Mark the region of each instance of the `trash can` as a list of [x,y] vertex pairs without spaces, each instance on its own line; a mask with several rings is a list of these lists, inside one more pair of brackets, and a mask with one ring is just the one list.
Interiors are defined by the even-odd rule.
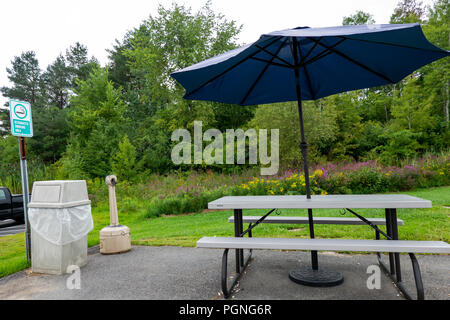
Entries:
[[33,185],[31,201],[28,205],[28,214],[31,230],[31,253],[32,271],[38,273],[63,274],[67,272],[67,267],[71,265],[82,267],[87,263],[87,235],[93,228],[93,224],[90,201],[88,197],[86,182],[82,180],[56,180],[54,181],[36,181]]

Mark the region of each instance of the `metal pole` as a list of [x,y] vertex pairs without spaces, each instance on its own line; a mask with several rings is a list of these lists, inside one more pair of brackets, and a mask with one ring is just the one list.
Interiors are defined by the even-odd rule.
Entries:
[[[299,69],[295,67],[294,71],[296,80],[296,91],[298,106],[299,119],[300,125],[301,141],[300,146],[304,164],[305,186],[307,199],[311,198],[310,184],[309,173],[309,169],[307,157],[307,144],[305,136],[304,127],[303,113],[302,108],[301,91],[299,73]],[[314,239],[314,225],[313,218],[312,209],[308,209],[308,218],[309,224],[310,238]],[[295,66],[299,65],[298,57],[297,44],[297,39],[293,36],[293,55]],[[312,266],[313,270],[318,270],[318,260],[317,251],[311,251]]]
[[[342,283],[343,279],[342,275],[338,272],[323,269],[319,270],[318,265],[318,258],[317,251],[312,250],[311,255],[312,269],[306,266],[294,269],[289,274],[289,278],[293,281],[300,284],[317,287],[326,287],[338,285]],[[307,145],[305,135],[303,113],[302,107],[301,90],[299,69],[300,67],[299,54],[301,54],[297,39],[292,36],[292,52],[294,63],[294,71],[296,83],[296,93],[298,106],[301,140],[300,146],[304,163],[305,185],[307,199],[311,199],[311,195],[309,173],[309,169],[307,155]],[[312,209],[308,207],[308,220],[309,224],[310,238],[314,239],[314,225]]]
[[24,210],[25,235],[27,262],[30,263],[31,259],[31,249],[30,228],[28,218],[28,205],[29,201],[28,178],[27,168],[26,153],[26,146],[24,137],[19,137],[19,145],[20,163],[22,183],[23,206]]
[[[241,232],[240,230],[239,223],[241,218],[240,217],[242,214],[240,209],[234,209],[234,223],[235,233],[235,237],[240,237]],[[236,260],[236,273],[240,273],[241,270],[240,265],[241,267],[240,258],[241,260],[240,250],[238,249],[235,250]]]

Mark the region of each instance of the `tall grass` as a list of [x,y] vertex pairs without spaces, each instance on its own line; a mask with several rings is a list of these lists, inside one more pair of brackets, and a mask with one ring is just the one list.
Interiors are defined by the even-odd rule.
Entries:
[[[157,216],[163,214],[177,214],[202,210],[207,207],[207,202],[222,195],[243,194],[304,194],[304,179],[302,169],[296,168],[284,169],[274,176],[260,176],[259,168],[254,167],[231,173],[221,173],[210,170],[202,171],[177,171],[167,174],[142,174],[133,182],[123,180],[119,177],[116,192],[119,206],[130,212],[140,210],[144,206],[148,216]],[[450,152],[443,152],[439,154],[427,154],[423,157],[402,162],[401,166],[385,166],[374,160],[362,162],[342,163],[332,163],[321,165],[313,165],[311,168],[313,193],[317,194],[368,193],[403,191],[436,186],[450,185]],[[21,193],[21,180],[19,164],[0,168],[0,185],[10,188],[13,193]],[[103,204],[107,204],[108,191],[103,177],[93,179],[86,179],[89,196],[94,207]],[[56,179],[55,170],[39,162],[29,161],[28,166],[30,189],[34,181]]]
[[[0,173],[0,186],[9,188],[12,193],[22,193],[22,187],[20,165],[19,163],[15,164],[12,164],[1,168]],[[27,168],[29,187],[30,191],[34,181],[50,180],[54,180],[54,174],[51,166],[46,165],[39,161],[27,161]]]

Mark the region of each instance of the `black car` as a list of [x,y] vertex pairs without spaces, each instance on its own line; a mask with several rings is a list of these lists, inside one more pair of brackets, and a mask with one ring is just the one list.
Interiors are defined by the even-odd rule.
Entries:
[[4,187],[0,187],[0,220],[14,219],[19,222],[23,222],[24,220],[23,198],[21,194],[12,194],[8,188]]

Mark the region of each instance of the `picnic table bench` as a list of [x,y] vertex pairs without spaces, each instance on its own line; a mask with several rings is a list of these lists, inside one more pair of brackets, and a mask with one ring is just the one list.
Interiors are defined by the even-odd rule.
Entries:
[[[399,253],[408,253],[411,259],[417,292],[417,299],[424,300],[424,292],[419,265],[414,253],[450,253],[450,245],[442,241],[426,241],[398,240],[398,225],[403,225],[404,221],[397,219],[396,208],[431,208],[431,201],[406,195],[317,195],[308,200],[305,196],[240,196],[224,197],[208,203],[208,209],[234,209],[234,216],[229,218],[228,222],[233,222],[235,226],[235,237],[203,237],[197,243],[197,247],[206,248],[225,249],[222,258],[222,291],[227,299],[250,261],[253,249],[296,250],[339,251],[358,251],[376,252],[379,264],[390,277],[406,298],[413,299],[403,285],[402,280]],[[282,216],[268,217],[277,209],[311,209],[309,208],[332,209],[344,209],[355,215],[357,218],[314,217],[314,223],[322,224],[359,225],[368,225],[375,230],[375,240],[336,239],[256,238],[252,237],[252,230],[261,223],[292,223],[297,224],[308,223],[307,217],[291,217]],[[227,259],[229,249],[236,249],[236,274],[229,288],[227,282]],[[385,210],[385,219],[375,218],[365,218],[353,210],[361,208],[379,208]],[[242,216],[243,209],[272,209],[263,216]],[[380,252],[389,252],[389,267],[382,261]],[[244,262],[243,249],[249,249],[250,253]],[[386,225],[386,232],[379,229],[377,225]],[[249,227],[244,232],[242,223],[249,223]],[[380,240],[380,235],[384,236],[388,240]],[[242,238],[246,233],[248,238]]]

